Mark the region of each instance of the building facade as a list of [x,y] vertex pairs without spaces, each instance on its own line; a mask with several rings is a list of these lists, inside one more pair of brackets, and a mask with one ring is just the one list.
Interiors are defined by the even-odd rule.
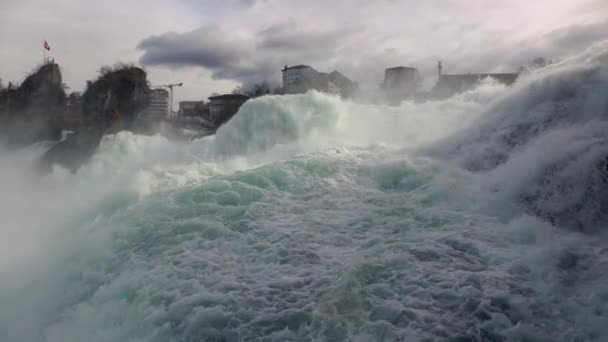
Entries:
[[295,94],[304,93],[309,90],[318,88],[321,82],[319,72],[307,65],[297,65],[290,67],[286,66],[282,69],[283,77],[283,92],[286,94]]
[[310,66],[306,65],[297,65],[292,67],[286,66],[282,69],[283,77],[283,94],[300,94],[312,90],[343,96],[348,96],[353,92],[356,86],[355,83],[337,71],[330,73],[319,72]]
[[334,71],[330,73],[329,72],[328,76],[330,83],[335,87],[335,91],[343,98],[348,98],[352,96],[357,89],[358,85],[347,77],[338,71]]
[[432,97],[438,99],[445,98],[474,88],[478,83],[485,79],[490,78],[494,79],[496,82],[507,85],[513,84],[517,79],[519,75],[518,73],[477,73],[473,74],[469,73],[470,74],[441,74],[436,84],[431,92]]
[[421,81],[420,75],[417,69],[409,67],[397,66],[385,70],[385,74],[384,81],[382,85],[387,101],[391,104],[397,104],[406,99],[413,98],[420,87]]
[[204,101],[179,101],[178,116],[204,116],[205,108],[206,107]]
[[139,114],[136,123],[139,131],[149,134],[155,134],[161,131],[162,122],[169,117],[170,105],[169,92],[164,89],[152,89],[150,94],[148,107]]
[[169,92],[165,89],[153,89],[150,96],[149,104],[143,113],[146,119],[153,120],[163,120],[169,116],[170,105]]
[[240,94],[226,94],[209,97],[209,102],[208,106],[209,110],[209,119],[217,128],[228,121],[238,112],[240,108],[249,98],[248,96]]

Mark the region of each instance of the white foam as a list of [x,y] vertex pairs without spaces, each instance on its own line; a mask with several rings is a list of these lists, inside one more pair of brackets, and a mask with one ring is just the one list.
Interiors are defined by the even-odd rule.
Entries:
[[[605,89],[604,44],[508,88],[490,82],[447,100],[424,103],[405,102],[399,107],[360,105],[315,93],[293,96],[270,96],[251,101],[215,136],[186,144],[172,143],[161,137],[140,137],[126,132],[106,137],[91,162],[73,174],[61,169],[39,179],[30,169],[45,148],[39,146],[16,152],[1,151],[0,242],[0,341],[58,341],[327,340],[443,340],[460,337],[476,340],[606,340],[608,294],[605,289],[608,260],[603,229],[587,235],[547,223],[519,206],[516,198],[530,189],[548,189],[539,181],[546,166],[566,161],[557,179],[573,180],[605,152],[605,115],[600,112],[603,98],[591,90]],[[538,127],[540,134],[525,134],[513,144],[504,142],[515,125]],[[549,201],[540,208],[548,210],[563,202]],[[573,97],[560,98],[567,89],[575,89]]]

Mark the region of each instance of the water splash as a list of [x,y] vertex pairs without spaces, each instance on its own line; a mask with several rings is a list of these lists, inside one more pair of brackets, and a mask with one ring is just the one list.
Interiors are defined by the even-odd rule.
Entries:
[[[384,341],[388,340],[517,341],[602,341],[608,336],[605,233],[595,214],[603,212],[601,161],[605,151],[605,100],[598,93],[606,90],[605,44],[508,88],[489,82],[456,97],[439,102],[405,103],[400,107],[359,105],[316,93],[294,96],[270,96],[251,101],[214,136],[183,145],[158,137],[141,137],[126,133],[106,137],[91,162],[74,174],[58,169],[42,180],[27,171],[44,150],[42,145],[18,152],[0,151],[0,179],[5,180],[1,194],[0,341],[289,341]],[[577,215],[589,235],[562,227],[571,223],[556,216],[553,224],[543,218],[573,207],[580,209]],[[585,188],[602,190],[587,195]]]

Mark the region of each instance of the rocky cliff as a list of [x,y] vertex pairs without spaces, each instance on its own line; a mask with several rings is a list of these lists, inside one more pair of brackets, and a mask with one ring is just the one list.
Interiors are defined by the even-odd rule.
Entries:
[[57,140],[61,135],[61,129],[58,124],[58,119],[65,110],[66,102],[66,95],[62,85],[62,76],[58,64],[50,63],[43,65],[25,79],[23,83],[17,88],[0,89],[0,142],[11,147],[18,147],[28,145],[35,142],[47,140]]
[[65,140],[53,146],[44,157],[44,165],[49,166],[57,163],[74,170],[89,159],[96,149],[103,135],[114,133],[124,130],[134,130],[134,124],[139,113],[148,105],[150,90],[147,80],[146,72],[140,68],[127,66],[112,68],[103,68],[100,77],[95,81],[89,83],[82,97],[82,112],[81,124],[76,133],[71,135]]

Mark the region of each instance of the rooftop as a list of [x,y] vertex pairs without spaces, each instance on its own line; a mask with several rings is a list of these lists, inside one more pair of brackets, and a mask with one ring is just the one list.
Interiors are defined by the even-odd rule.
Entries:
[[489,77],[493,78],[501,82],[509,84],[513,83],[517,79],[518,75],[517,73],[470,73],[466,74],[444,74],[440,75],[440,81],[446,81],[450,82],[459,81],[477,81]]
[[218,95],[209,97],[209,100],[248,100],[249,98],[250,97],[242,94],[224,94],[222,95]]
[[300,64],[301,65],[289,66],[285,65],[282,71],[294,69],[312,69],[312,67],[308,65]]
[[444,97],[470,89],[475,86],[476,83],[485,78],[493,78],[498,82],[507,85],[514,83],[518,77],[517,73],[470,73],[466,74],[441,74],[432,91],[435,97]]
[[183,104],[198,104],[204,101],[200,100],[183,100],[185,101],[181,101],[178,103]]
[[415,68],[402,66],[397,66],[395,67],[387,68],[386,71],[401,70],[416,70]]

